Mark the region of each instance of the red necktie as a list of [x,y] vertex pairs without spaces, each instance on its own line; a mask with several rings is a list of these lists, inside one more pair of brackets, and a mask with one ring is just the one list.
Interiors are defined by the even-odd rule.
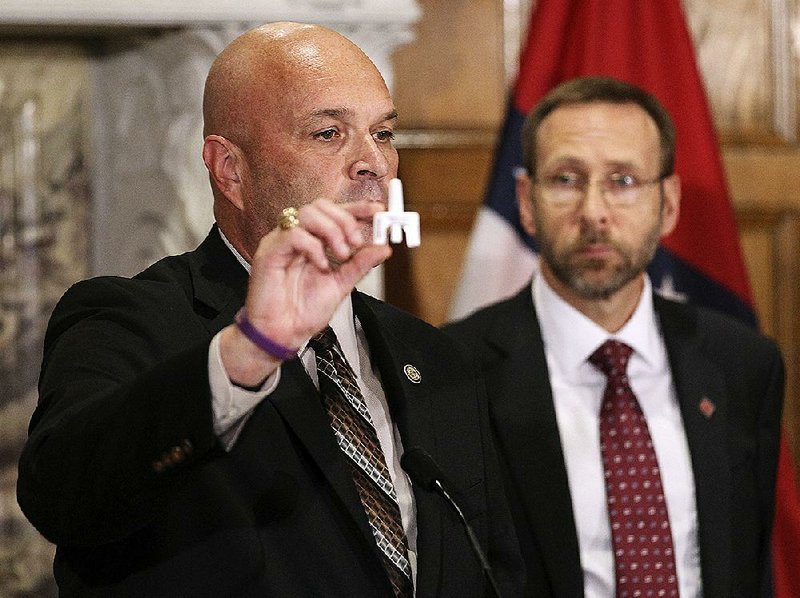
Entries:
[[590,356],[589,361],[608,377],[600,413],[600,435],[602,458],[604,467],[609,518],[615,558],[616,598],[679,597],[672,537],[658,463],[647,424],[635,395],[630,386],[626,372],[627,364],[633,349],[620,341],[608,340]]
[[402,524],[400,511],[394,486],[369,412],[357,383],[355,374],[345,358],[334,332],[329,326],[309,341],[315,352],[320,389],[339,446],[348,459],[355,484],[374,536],[383,557],[383,563],[397,597],[411,597],[413,593],[410,564],[408,560],[408,543]]

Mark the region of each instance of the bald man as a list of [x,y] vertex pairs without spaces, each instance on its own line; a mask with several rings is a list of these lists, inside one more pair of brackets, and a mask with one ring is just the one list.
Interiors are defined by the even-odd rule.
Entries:
[[279,22],[246,32],[221,53],[209,72],[204,97],[205,136],[202,154],[213,186],[215,227],[195,251],[161,260],[132,279],[105,277],[79,283],[66,293],[52,315],[45,343],[39,402],[20,464],[19,502],[29,519],[58,547],[53,571],[63,596],[483,596],[488,586],[462,527],[443,499],[411,484],[398,463],[405,449],[421,445],[440,464],[489,558],[504,595],[518,595],[521,564],[490,441],[483,385],[450,342],[433,328],[353,289],[358,280],[392,253],[389,247],[371,245],[370,218],[384,208],[389,180],[396,175],[398,158],[392,142],[396,113],[383,79],[368,58],[346,38],[320,27]]

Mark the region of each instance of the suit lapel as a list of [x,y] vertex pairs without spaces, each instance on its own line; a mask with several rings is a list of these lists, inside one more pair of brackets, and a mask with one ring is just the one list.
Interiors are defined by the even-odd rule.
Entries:
[[668,303],[656,297],[655,306],[661,323],[690,452],[695,482],[703,588],[705,598],[729,595],[731,544],[733,540],[731,526],[730,470],[728,459],[726,425],[728,402],[723,375],[715,365],[706,358],[702,351],[702,339],[697,330],[696,313],[683,306]]
[[[378,370],[393,420],[400,430],[404,446],[408,448],[417,445],[432,447],[435,440],[434,428],[430,416],[431,410],[430,397],[424,369],[425,357],[419,345],[407,343],[391,330],[391,326],[381,322],[380,304],[359,292],[352,295],[354,312],[360,322],[368,342],[372,364]],[[416,368],[420,375],[420,382],[413,382],[406,371],[406,365]]]
[[213,335],[232,322],[236,312],[244,303],[248,278],[248,273],[224,243],[215,224],[210,233],[197,249],[189,255],[189,259],[191,292],[195,310],[201,318],[210,334]]
[[[539,324],[531,297],[529,285],[507,305],[510,313],[501,315],[487,342],[498,355],[489,359],[495,362],[484,372],[490,392],[490,410],[498,442],[498,449],[518,491],[517,500],[521,502],[530,530],[535,530],[535,540],[553,585],[554,595],[582,596],[583,580],[575,525],[568,482]],[[498,384],[508,384],[499,389]]]
[[[391,326],[382,321],[382,304],[360,293],[353,293],[354,312],[361,324],[369,345],[372,364],[378,370],[394,424],[398,428],[404,449],[422,445],[438,462],[436,429],[431,417],[433,412],[424,365],[426,360],[419,345],[408,343],[394,333]],[[412,484],[417,516],[417,560],[419,564],[417,574],[417,588],[423,588],[426,593],[439,585],[442,544],[442,498]],[[407,364],[417,368],[420,374],[419,383],[412,382],[405,372]]]

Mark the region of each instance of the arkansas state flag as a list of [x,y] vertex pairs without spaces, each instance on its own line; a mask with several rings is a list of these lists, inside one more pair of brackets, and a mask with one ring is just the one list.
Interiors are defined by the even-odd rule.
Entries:
[[[527,43],[521,57],[520,69],[495,157],[494,169],[485,200],[473,229],[461,279],[450,309],[450,319],[462,318],[481,306],[514,294],[529,278],[536,264],[535,244],[521,229],[516,206],[513,172],[522,162],[520,132],[525,115],[544,94],[563,81],[582,75],[606,75],[633,83],[657,97],[673,117],[677,131],[676,170],[682,181],[681,215],[676,230],[663,241],[649,270],[654,286],[666,297],[692,300],[728,313],[756,325],[752,301],[711,117],[679,0],[539,0],[532,16]],[[779,471],[774,548],[777,598],[800,597],[800,507],[790,459],[784,443]]]

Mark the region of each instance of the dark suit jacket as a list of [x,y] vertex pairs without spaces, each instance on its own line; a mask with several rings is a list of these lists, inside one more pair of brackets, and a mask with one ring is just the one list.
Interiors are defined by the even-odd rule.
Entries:
[[[20,465],[18,501],[34,525],[58,547],[54,570],[63,596],[310,596],[389,596],[392,592],[346,462],[335,440],[317,391],[298,359],[284,363],[278,388],[256,408],[230,453],[221,449],[213,431],[207,363],[210,338],[231,321],[244,299],[247,275],[214,230],[195,252],[164,259],[131,280],[106,277],[77,284],[65,294],[53,314],[46,336],[38,406]],[[353,293],[354,310],[362,324],[404,446],[423,445],[447,472],[509,595],[519,595],[522,566],[490,436],[484,388],[470,364],[455,357],[455,344],[439,331],[366,295]],[[483,596],[482,569],[472,553],[463,528],[441,498],[414,487],[418,521],[418,596]],[[416,384],[402,373],[405,364],[413,364],[422,375]]]
[[[775,344],[740,323],[714,312],[664,300],[655,296],[655,307],[667,349],[691,455],[695,482],[704,598],[739,596],[745,598],[771,595],[770,535],[784,377],[783,365]],[[481,362],[489,392],[490,418],[527,571],[529,596],[569,598],[583,596],[583,581],[575,522],[539,324],[529,284],[514,297],[486,308],[444,329],[474,351]],[[703,415],[698,405],[705,396],[717,406],[710,418]]]

